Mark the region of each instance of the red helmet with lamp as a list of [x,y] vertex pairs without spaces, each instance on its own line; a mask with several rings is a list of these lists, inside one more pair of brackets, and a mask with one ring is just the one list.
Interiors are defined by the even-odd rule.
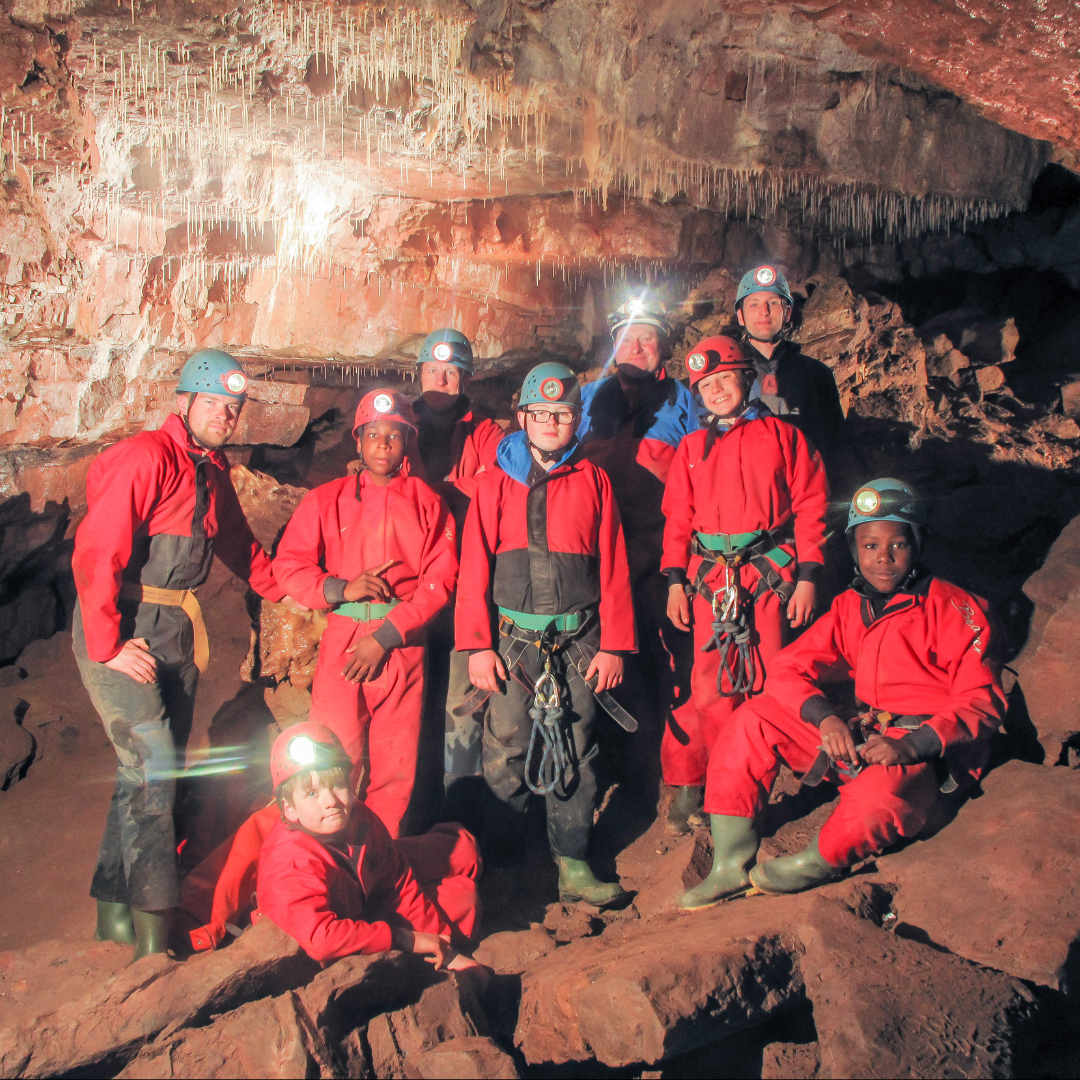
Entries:
[[363,426],[376,420],[383,419],[399,422],[411,428],[415,434],[418,429],[418,422],[412,407],[408,400],[398,391],[387,389],[378,389],[369,392],[360,401],[354,419],[353,434],[355,438]]
[[337,767],[343,768],[348,776],[352,763],[336,734],[325,725],[308,721],[287,727],[276,739],[271,750],[270,765],[272,786],[275,794],[286,781],[303,772],[316,772]]
[[755,371],[754,364],[745,354],[739,344],[734,338],[724,335],[719,335],[702,339],[688,354],[685,361],[691,389],[695,388],[702,379],[719,372],[740,370]]

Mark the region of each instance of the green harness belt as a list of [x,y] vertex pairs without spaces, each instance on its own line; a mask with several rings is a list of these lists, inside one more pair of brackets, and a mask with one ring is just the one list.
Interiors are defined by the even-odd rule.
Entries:
[[377,603],[364,601],[358,602],[347,602],[339,605],[333,609],[334,613],[351,618],[358,622],[368,622],[384,618],[395,607],[402,601],[394,599],[387,603]]
[[[761,540],[767,537],[773,539],[768,530],[738,534],[709,534],[698,532],[694,534],[701,547],[713,553],[718,552],[729,556],[734,555],[757,544]],[[782,549],[778,544],[768,550],[758,551],[754,555],[760,555],[772,562],[777,568],[783,568],[793,561],[793,557]]]
[[543,632],[553,628],[558,633],[576,633],[592,615],[591,610],[552,615],[532,614],[499,607],[498,611],[500,616],[510,621],[523,630]]

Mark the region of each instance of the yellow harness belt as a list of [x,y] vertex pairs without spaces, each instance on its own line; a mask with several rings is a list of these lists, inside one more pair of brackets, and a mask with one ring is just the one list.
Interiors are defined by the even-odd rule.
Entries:
[[199,671],[203,672],[207,669],[209,658],[208,638],[200,606],[192,589],[177,590],[160,588],[128,582],[124,582],[119,593],[122,598],[141,602],[181,608],[188,616],[192,624],[194,636],[194,662]]

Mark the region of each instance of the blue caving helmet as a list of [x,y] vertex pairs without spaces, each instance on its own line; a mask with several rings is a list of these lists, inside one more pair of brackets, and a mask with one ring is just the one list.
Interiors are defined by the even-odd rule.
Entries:
[[202,349],[191,355],[182,368],[176,393],[206,393],[232,397],[242,401],[246,399],[248,380],[238,361],[231,355],[223,351],[214,349]]
[[434,331],[424,339],[417,361],[417,366],[427,362],[444,362],[452,364],[468,374],[473,374],[473,353],[471,344],[466,336],[460,332],[451,328],[442,328]]
[[775,266],[765,264],[754,268],[743,275],[738,287],[735,303],[736,310],[746,297],[757,292],[770,292],[779,296],[790,305],[794,304],[791,293],[785,277]]
[[854,528],[860,524],[875,521],[891,521],[903,523],[912,527],[917,543],[921,545],[927,525],[927,516],[924,502],[914,489],[902,481],[894,478],[881,478],[864,485],[855,493],[849,508],[846,532],[850,541]]
[[555,405],[560,404],[570,406],[578,410],[582,407],[580,388],[575,373],[566,365],[556,362],[544,362],[534,367],[526,376],[523,382],[518,404],[519,410],[533,404]]

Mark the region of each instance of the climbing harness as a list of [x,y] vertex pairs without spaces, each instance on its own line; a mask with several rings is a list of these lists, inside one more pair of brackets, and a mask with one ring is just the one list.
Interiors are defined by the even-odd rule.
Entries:
[[[562,722],[565,716],[559,682],[552,670],[552,644],[544,651],[546,636],[537,643],[545,653],[544,670],[534,683],[534,700],[529,715],[533,723],[525,765],[525,782],[531,792],[541,795],[548,795],[562,782],[565,787],[574,756],[567,725]],[[535,757],[539,750],[539,762]]]
[[[776,568],[788,565],[793,559],[780,545],[789,541],[776,539],[767,529],[758,532],[741,534],[695,534],[690,549],[702,559],[691,588],[710,603],[713,616],[712,635],[701,651],[718,650],[720,661],[717,677],[717,690],[722,697],[729,697],[752,692],[759,672],[751,643],[750,611],[759,598],[771,589],[785,605],[794,593],[794,585],[781,577]],[[760,582],[752,595],[746,595],[739,583],[739,569],[748,562],[760,574]],[[721,587],[714,591],[705,579],[717,565],[722,567]],[[725,675],[729,688],[724,687]]]

